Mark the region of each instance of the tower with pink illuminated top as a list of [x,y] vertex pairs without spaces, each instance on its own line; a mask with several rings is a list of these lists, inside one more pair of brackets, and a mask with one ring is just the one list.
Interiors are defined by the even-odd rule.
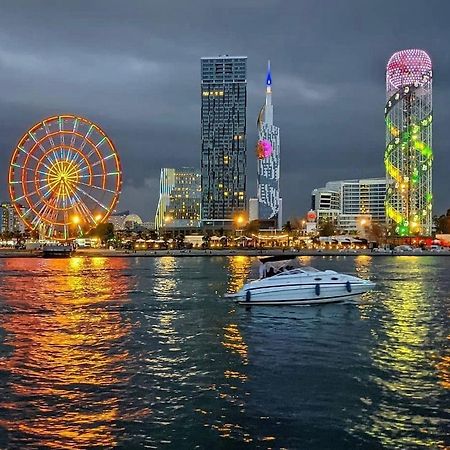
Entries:
[[417,49],[409,49],[397,52],[391,56],[386,69],[386,91],[387,101],[385,110],[386,136],[385,166],[388,186],[385,203],[388,223],[398,236],[430,236],[432,231],[432,163],[433,159],[432,140],[432,67],[431,59],[425,51]]
[[256,149],[257,157],[257,184],[258,214],[259,220],[266,224],[272,223],[274,228],[280,228],[282,221],[281,217],[280,178],[280,141],[279,128],[273,125],[272,83],[270,64],[269,60],[266,81],[266,96],[265,103],[259,114],[257,123],[258,131],[258,141]]

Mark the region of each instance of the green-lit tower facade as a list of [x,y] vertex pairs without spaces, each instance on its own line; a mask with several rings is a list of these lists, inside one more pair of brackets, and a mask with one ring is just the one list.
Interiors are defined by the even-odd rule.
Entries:
[[385,110],[386,136],[385,166],[388,185],[385,204],[388,224],[395,235],[404,237],[409,236],[430,236],[432,231],[432,163],[433,159],[432,142],[432,64],[429,56],[425,51],[417,49],[408,49],[394,53],[387,64],[386,75],[386,84],[387,102]]

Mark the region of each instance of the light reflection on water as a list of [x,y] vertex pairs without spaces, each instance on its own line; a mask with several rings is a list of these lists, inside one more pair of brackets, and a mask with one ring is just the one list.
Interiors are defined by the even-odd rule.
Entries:
[[[18,309],[15,314],[3,314],[2,327],[7,334],[3,345],[9,348],[8,355],[1,359],[1,370],[8,374],[6,380],[8,397],[3,396],[0,405],[2,411],[0,425],[13,434],[18,432],[24,440],[30,440],[35,447],[65,448],[79,448],[95,445],[112,447],[115,443],[115,422],[120,416],[120,400],[114,393],[114,388],[124,382],[122,367],[129,356],[127,350],[117,345],[122,337],[129,332],[130,325],[123,322],[118,312],[105,311],[103,306],[117,293],[120,298],[128,280],[115,276],[124,266],[121,260],[110,262],[103,258],[84,259],[72,258],[69,262],[62,260],[35,261],[40,265],[40,276],[23,279],[22,271],[27,270],[30,264],[29,260],[13,259],[4,261],[3,269],[15,274],[1,288],[1,296],[6,307]],[[94,392],[101,389],[103,393],[99,396]],[[30,410],[34,410],[37,414],[29,415]],[[108,262],[109,270],[103,270]]]
[[426,266],[423,259],[416,257],[399,257],[400,268],[390,275],[396,276],[396,282],[390,284],[382,294],[378,297],[384,309],[384,313],[373,332],[376,337],[376,344],[371,350],[375,371],[369,376],[380,390],[381,396],[375,407],[367,409],[368,426],[367,433],[376,438],[387,448],[426,447],[438,448],[444,446],[442,435],[442,422],[434,417],[439,410],[440,389],[433,374],[436,370],[436,350],[433,345],[432,338],[436,331],[431,328],[437,325],[432,315],[436,314],[429,290],[434,288],[432,280],[435,268]]
[[302,448],[315,449],[445,447],[445,407],[449,389],[448,318],[450,303],[449,261],[443,258],[302,257],[303,264],[346,272],[377,280],[378,290],[363,296],[357,303],[310,308],[241,308],[219,296],[240,288],[248,276],[253,259],[245,256],[226,258],[73,258],[69,260],[0,259],[0,448],[76,448],[107,447],[238,448]]

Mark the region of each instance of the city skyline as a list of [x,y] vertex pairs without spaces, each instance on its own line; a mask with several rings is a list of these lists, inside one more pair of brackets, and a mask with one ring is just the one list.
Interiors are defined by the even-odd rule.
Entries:
[[[24,131],[43,117],[63,111],[83,115],[102,125],[116,145],[123,159],[124,179],[123,193],[118,208],[134,210],[146,218],[153,217],[157,201],[160,167],[197,166],[200,144],[198,85],[198,58],[210,54],[244,54],[248,56],[248,143],[256,142],[257,132],[252,120],[260,106],[260,89],[267,58],[277,67],[277,123],[283,131],[282,190],[284,198],[285,219],[308,211],[310,189],[331,179],[374,177],[383,175],[384,125],[381,112],[385,102],[384,71],[386,59],[395,51],[415,47],[423,49],[431,56],[435,68],[434,107],[439,112],[434,123],[434,214],[440,214],[447,209],[448,182],[445,173],[450,157],[446,147],[445,131],[450,115],[446,105],[450,103],[450,61],[444,47],[450,33],[444,19],[449,7],[443,4],[441,15],[413,7],[418,2],[390,5],[391,16],[387,21],[381,5],[377,10],[351,1],[346,9],[331,5],[326,11],[315,7],[313,2],[286,2],[286,11],[270,29],[270,35],[262,46],[256,25],[269,17],[276,7],[275,2],[267,2],[265,9],[251,8],[251,2],[229,2],[226,8],[213,4],[210,12],[202,12],[202,1],[190,7],[179,6],[177,13],[162,5],[158,10],[176,37],[172,37],[153,20],[149,9],[136,2],[134,8],[117,6],[109,11],[101,1],[92,6],[89,16],[81,21],[81,5],[64,6],[64,13],[74,20],[63,28],[58,25],[63,9],[35,6],[29,2],[19,1],[4,7],[1,16],[0,81],[3,88],[0,97],[0,165],[7,168],[10,153]],[[241,11],[237,22],[223,20],[218,31],[205,19],[219,15],[230,17]],[[412,36],[407,23],[427,19],[434,24],[431,30],[418,28]],[[247,170],[248,197],[255,195],[256,175]],[[94,25],[99,17],[109,21],[114,32],[97,30]],[[16,28],[36,26],[35,37],[16,33]],[[40,18],[46,16],[56,25],[49,33]],[[0,185],[0,199],[8,200],[6,181]],[[255,167],[255,156],[248,152],[247,168]],[[125,16],[134,23],[129,29],[121,19]],[[408,16],[406,21],[394,21],[398,15]],[[323,25],[316,31],[314,23]],[[281,56],[283,52],[297,57]]]

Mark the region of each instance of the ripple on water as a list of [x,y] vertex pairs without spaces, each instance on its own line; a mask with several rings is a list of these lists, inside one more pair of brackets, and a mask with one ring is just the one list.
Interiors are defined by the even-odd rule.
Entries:
[[304,263],[351,273],[376,280],[379,289],[347,304],[299,308],[241,308],[220,297],[224,292],[239,289],[248,277],[253,258],[241,256],[225,258],[73,258],[69,260],[12,259],[0,260],[0,448],[91,448],[132,447],[216,448],[221,447],[284,448],[334,449],[363,448],[444,448],[449,385],[448,320],[450,301],[449,263],[446,258],[301,258]]

